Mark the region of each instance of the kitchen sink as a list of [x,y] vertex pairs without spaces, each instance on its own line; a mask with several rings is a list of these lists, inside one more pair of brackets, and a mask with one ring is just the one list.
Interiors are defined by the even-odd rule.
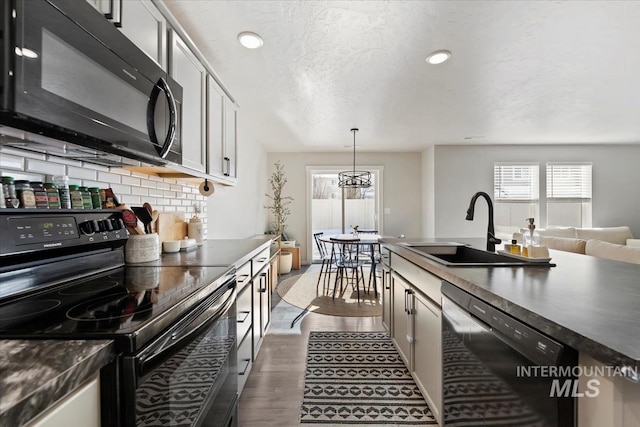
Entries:
[[448,266],[471,267],[483,266],[498,267],[521,266],[540,266],[542,263],[524,261],[516,259],[503,255],[473,248],[465,244],[453,242],[404,242],[398,244],[429,259]]

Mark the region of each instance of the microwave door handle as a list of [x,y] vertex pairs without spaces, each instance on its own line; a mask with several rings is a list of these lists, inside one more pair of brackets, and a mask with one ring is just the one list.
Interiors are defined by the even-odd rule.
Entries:
[[178,350],[186,347],[187,342],[196,337],[201,331],[205,330],[218,321],[234,302],[235,295],[233,293],[221,303],[218,299],[203,311],[206,312],[212,307],[217,305],[213,314],[205,320],[193,320],[185,325],[177,327],[160,338],[155,346],[151,344],[149,353],[144,352],[137,357],[138,374],[142,376],[149,372],[159,363],[165,360],[165,357]]
[[155,130],[155,114],[156,102],[160,92],[163,92],[168,100],[170,116],[170,120],[167,135],[163,144],[159,149],[159,153],[160,157],[165,158],[174,143],[176,136],[177,110],[174,96],[167,82],[164,78],[160,78],[154,87],[150,96],[149,105],[147,116],[148,130],[151,142],[158,146],[159,144]]

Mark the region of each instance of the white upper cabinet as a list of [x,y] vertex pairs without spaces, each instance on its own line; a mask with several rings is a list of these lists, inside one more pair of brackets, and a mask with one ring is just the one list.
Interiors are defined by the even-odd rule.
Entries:
[[139,48],[151,58],[163,69],[167,69],[167,21],[151,0],[86,0],[99,11]]
[[205,118],[206,72],[205,68],[187,45],[174,31],[170,31],[170,45],[169,72],[172,78],[183,87],[182,106],[181,140],[182,146],[182,166],[202,172],[206,170]]
[[237,177],[236,171],[237,167],[236,159],[237,145],[236,133],[237,121],[237,108],[235,104],[218,84],[213,77],[209,75],[207,87],[208,91],[207,113],[208,161],[208,173],[219,178],[226,183],[234,184]]
[[225,123],[224,144],[224,155],[223,159],[224,163],[224,168],[223,170],[225,177],[232,179],[236,179],[237,177],[237,106],[231,99],[227,98],[225,100],[224,119]]
[[207,143],[208,151],[208,173],[220,177],[224,176],[223,166],[224,150],[224,119],[225,93],[210,74],[207,79],[208,98],[207,107],[207,135],[208,139]]

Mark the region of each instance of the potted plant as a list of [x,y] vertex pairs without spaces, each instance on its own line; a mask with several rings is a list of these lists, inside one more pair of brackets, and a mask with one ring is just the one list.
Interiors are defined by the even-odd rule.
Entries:
[[[283,196],[282,192],[284,187],[287,182],[283,166],[279,160],[275,164],[276,169],[272,174],[269,180],[272,192],[271,194],[265,194],[272,202],[266,207],[271,213],[273,217],[272,225],[275,233],[278,237],[278,243],[280,246],[283,233],[287,226],[286,220],[290,213],[289,205],[294,198],[287,196]],[[290,272],[292,260],[292,254],[287,252],[280,252],[280,265],[279,270],[280,274],[286,274]],[[291,242],[284,246],[295,246],[295,241]]]

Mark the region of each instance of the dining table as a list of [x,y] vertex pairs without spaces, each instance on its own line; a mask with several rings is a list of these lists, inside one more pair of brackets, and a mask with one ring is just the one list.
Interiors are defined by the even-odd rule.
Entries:
[[[371,265],[370,280],[373,279],[374,293],[377,297],[377,280],[375,272],[376,270],[376,248],[379,244],[379,240],[382,236],[378,234],[364,233],[350,233],[346,234],[341,234],[325,235],[319,236],[319,240],[325,243],[332,244],[342,244],[357,245],[359,252],[369,254]],[[365,250],[360,250],[362,248]]]

